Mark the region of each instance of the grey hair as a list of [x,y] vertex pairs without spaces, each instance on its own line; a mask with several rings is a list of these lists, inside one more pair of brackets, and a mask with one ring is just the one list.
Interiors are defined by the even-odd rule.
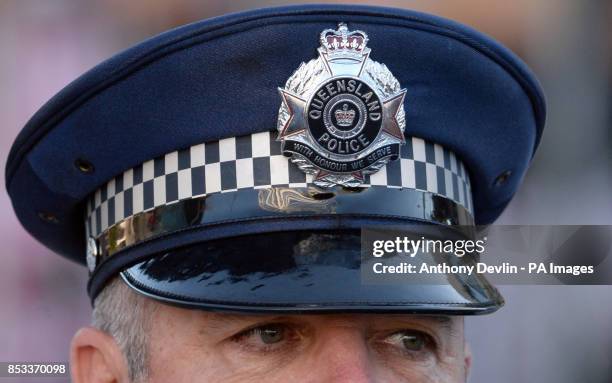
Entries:
[[142,382],[146,380],[148,375],[148,340],[147,335],[150,331],[151,319],[155,305],[151,300],[131,290],[119,277],[114,277],[95,299],[92,317],[92,325],[98,329],[112,336],[118,344],[127,361],[129,377],[131,382]]

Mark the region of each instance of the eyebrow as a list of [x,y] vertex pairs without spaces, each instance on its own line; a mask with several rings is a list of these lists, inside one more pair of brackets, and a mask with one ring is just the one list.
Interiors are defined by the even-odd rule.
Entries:
[[[412,322],[419,323],[428,322],[432,322],[445,328],[452,329],[453,325],[453,320],[450,316],[433,315],[429,315],[399,314],[391,314],[395,316],[395,320],[403,322]],[[390,317],[393,318],[393,316]]]
[[454,337],[458,336],[461,332],[459,327],[454,325],[453,317],[449,316],[430,314],[431,315],[422,314],[418,315],[402,314],[392,314],[396,316],[396,324],[410,326],[411,324],[416,325],[426,326],[433,331],[441,331],[446,332],[449,336]]
[[420,318],[433,320],[441,324],[450,324],[452,321],[451,317],[447,316],[429,315],[423,315],[419,317]]
[[[204,318],[208,321],[226,324],[229,322],[255,322],[260,320],[271,321],[291,320],[293,318],[301,318],[309,314],[277,315],[263,314],[243,313],[226,313],[204,312]],[[408,320],[417,321],[422,321],[431,320],[445,327],[450,327],[452,324],[452,318],[448,316],[436,315],[424,315],[402,314],[396,314],[398,318],[404,317]],[[367,315],[378,315],[373,313]],[[351,315],[349,314],[341,314],[344,315]]]
[[226,321],[247,321],[260,318],[264,319],[281,318],[286,316],[263,314],[245,313],[243,314],[239,313],[235,313],[227,312],[229,313],[213,312],[205,312],[206,318],[208,319]]
[[448,316],[444,316],[432,315],[430,316],[423,316],[423,317],[434,321],[441,327],[447,331],[448,331],[449,335],[453,337],[457,336],[460,332],[454,325],[453,327],[453,321],[452,317]]
[[257,314],[247,313],[243,314],[237,313],[226,313],[204,312],[203,320],[205,320],[207,327],[216,327],[227,326],[228,324],[251,323],[255,323],[259,321],[273,322],[275,321],[288,320],[292,316],[284,316],[264,314]]

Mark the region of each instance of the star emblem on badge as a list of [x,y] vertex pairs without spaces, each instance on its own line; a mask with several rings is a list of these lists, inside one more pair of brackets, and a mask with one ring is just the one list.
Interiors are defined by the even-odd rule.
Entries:
[[406,90],[402,89],[385,65],[377,63],[369,58],[371,50],[366,46],[369,37],[362,31],[348,31],[346,24],[340,23],[337,30],[327,29],[320,34],[319,57],[301,65],[288,80],[284,88],[279,88],[281,99],[278,122],[278,140],[282,142],[282,152],[303,171],[313,176],[313,182],[319,186],[358,186],[364,183],[365,175],[376,172],[388,162],[399,158],[400,146],[404,144],[405,115],[403,107]]

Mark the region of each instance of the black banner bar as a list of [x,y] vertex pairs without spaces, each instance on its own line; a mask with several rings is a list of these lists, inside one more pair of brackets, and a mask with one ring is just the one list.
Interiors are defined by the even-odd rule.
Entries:
[[337,173],[351,173],[365,169],[381,159],[391,157],[394,159],[399,158],[399,144],[389,144],[376,149],[366,157],[350,161],[337,161],[329,159],[320,154],[310,146],[300,142],[289,140],[284,141],[283,154],[286,155],[295,153],[303,156],[309,160],[312,164],[324,170]]

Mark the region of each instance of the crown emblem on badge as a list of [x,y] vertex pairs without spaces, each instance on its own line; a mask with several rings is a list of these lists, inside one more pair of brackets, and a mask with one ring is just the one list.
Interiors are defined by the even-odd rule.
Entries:
[[330,56],[341,55],[350,55],[361,56],[365,50],[368,39],[367,35],[361,31],[357,31],[349,32],[346,23],[340,23],[337,30],[327,29],[322,32],[320,37],[321,47],[327,51]]
[[390,161],[399,158],[400,146],[404,143],[405,115],[403,107],[405,91],[386,66],[369,59],[371,49],[367,47],[368,37],[364,31],[349,31],[347,24],[340,23],[337,29],[327,29],[321,32],[317,58],[302,64],[279,90],[282,99],[278,119],[278,140],[282,142],[282,152],[303,171],[313,177],[312,182],[319,186],[358,186],[364,183],[366,175],[378,171]]
[[344,127],[351,126],[354,120],[356,113],[353,109],[349,110],[348,108],[348,104],[344,104],[341,110],[339,109],[335,111],[335,115],[338,127],[339,126]]

